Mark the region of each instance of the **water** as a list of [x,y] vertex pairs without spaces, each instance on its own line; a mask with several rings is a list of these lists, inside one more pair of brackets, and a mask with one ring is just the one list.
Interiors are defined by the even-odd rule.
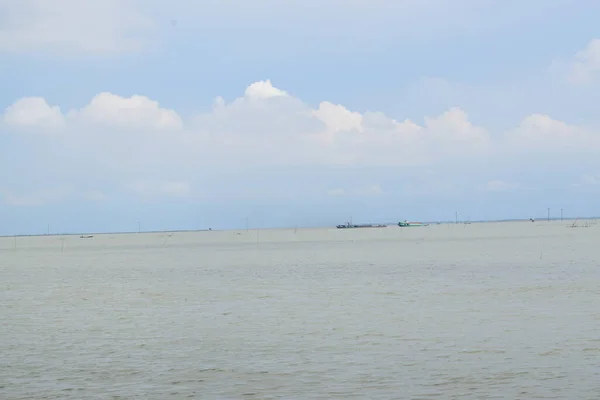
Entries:
[[428,399],[596,399],[600,390],[600,273],[599,260],[600,226],[570,228],[568,222],[528,222],[346,230],[276,230],[159,234],[97,235],[90,239],[56,236],[0,239],[0,399]]

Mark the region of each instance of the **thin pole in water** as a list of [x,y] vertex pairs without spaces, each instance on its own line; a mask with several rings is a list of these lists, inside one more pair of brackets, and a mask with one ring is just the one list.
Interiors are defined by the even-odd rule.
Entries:
[[548,213],[547,220],[550,221],[550,208],[548,208],[547,211]]
[[561,207],[561,221],[563,221],[563,210]]

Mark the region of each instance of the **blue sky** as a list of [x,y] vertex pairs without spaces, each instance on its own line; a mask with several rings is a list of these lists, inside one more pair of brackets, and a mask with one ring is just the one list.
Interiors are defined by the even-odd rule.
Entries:
[[41,233],[49,223],[53,232],[137,230],[137,219],[145,229],[237,228],[245,226],[245,218],[253,227],[335,225],[352,217],[354,221],[377,221],[454,219],[454,212],[472,220],[545,216],[547,207],[571,217],[597,215],[600,184],[600,32],[597,27],[600,5],[597,1],[385,0],[204,1],[62,0],[4,0],[0,5],[0,234]]

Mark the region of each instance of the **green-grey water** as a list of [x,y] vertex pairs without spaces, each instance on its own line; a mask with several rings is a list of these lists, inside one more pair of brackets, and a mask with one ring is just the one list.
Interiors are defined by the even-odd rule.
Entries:
[[74,236],[0,238],[0,399],[415,399],[597,399],[600,392],[600,226],[546,221],[504,223],[435,225],[416,228],[281,230],[101,235],[86,240]]

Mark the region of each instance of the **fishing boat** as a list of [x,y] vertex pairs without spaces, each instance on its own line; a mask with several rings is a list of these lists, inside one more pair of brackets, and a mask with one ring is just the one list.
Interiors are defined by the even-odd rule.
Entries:
[[416,227],[427,226],[430,224],[427,224],[419,222],[409,222],[405,220],[398,223],[398,226],[403,227]]

